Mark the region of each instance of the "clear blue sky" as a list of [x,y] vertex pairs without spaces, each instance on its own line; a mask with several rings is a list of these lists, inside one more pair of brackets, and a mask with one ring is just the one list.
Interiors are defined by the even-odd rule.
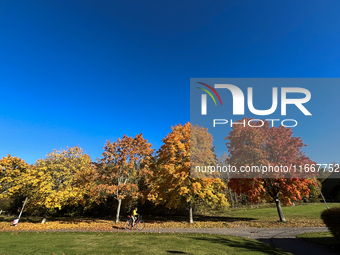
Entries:
[[[249,1],[128,1],[0,1],[0,157],[12,154],[32,164],[52,150],[79,145],[95,160],[102,152],[106,139],[115,140],[125,134],[132,136],[141,133],[158,149],[162,144],[161,139],[169,132],[172,125],[190,121],[190,78],[197,77],[213,78],[218,77],[340,77],[340,1]],[[319,120],[320,132],[331,127],[327,135],[332,134],[333,144],[323,144],[323,136],[314,129],[312,134],[307,131],[302,138],[310,148],[307,154],[317,161],[337,160],[340,142],[338,129],[327,120]],[[339,103],[336,103],[334,119],[339,119]],[[324,150],[321,146],[327,146],[328,150]]]

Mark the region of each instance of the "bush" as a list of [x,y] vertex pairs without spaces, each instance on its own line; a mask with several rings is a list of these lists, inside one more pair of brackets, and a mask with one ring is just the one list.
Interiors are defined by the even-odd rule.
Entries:
[[321,215],[321,218],[330,231],[336,239],[340,242],[340,207],[333,207],[333,208],[323,211]]
[[7,198],[1,198],[0,201],[0,210],[3,210],[8,211],[8,210],[10,207],[10,200]]

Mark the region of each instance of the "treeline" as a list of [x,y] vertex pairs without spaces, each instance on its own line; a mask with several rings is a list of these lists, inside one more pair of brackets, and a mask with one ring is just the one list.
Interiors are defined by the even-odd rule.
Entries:
[[[78,216],[106,216],[115,214],[117,223],[121,212],[127,213],[135,206],[142,206],[144,211],[163,213],[171,209],[177,212],[190,211],[190,222],[192,222],[192,208],[196,205],[207,205],[211,207],[224,207],[228,205],[226,196],[222,193],[226,186],[221,179],[190,179],[190,129],[191,125],[188,123],[183,126],[177,124],[168,135],[164,138],[162,147],[156,152],[152,149],[152,145],[140,134],[133,138],[125,135],[114,142],[107,141],[101,158],[95,162],[79,147],[67,148],[59,151],[55,150],[39,160],[34,165],[30,165],[20,158],[9,155],[0,159],[0,195],[3,200],[10,203],[9,209],[15,214],[22,205],[22,201],[28,196],[25,212],[31,215],[42,215],[47,216],[48,214]],[[212,143],[207,148],[213,150]],[[202,128],[202,132],[208,132]]]
[[[236,164],[236,156],[239,164],[243,160],[249,162],[249,157],[241,157],[254,149],[259,155],[259,148],[264,152],[261,158],[265,158],[266,150],[273,150],[279,146],[269,146],[269,138],[262,134],[278,135],[285,138],[290,145],[293,139],[291,130],[282,127],[276,128],[258,128],[254,129],[235,127],[229,135],[229,142],[228,146],[230,155],[217,159],[214,150],[212,137],[206,129],[186,123],[172,127],[172,131],[162,140],[163,144],[158,151],[154,151],[151,144],[140,134],[133,138],[125,135],[113,142],[107,140],[101,157],[95,162],[79,147],[68,148],[51,152],[45,158],[37,160],[35,164],[29,165],[22,159],[9,155],[0,159],[0,209],[6,209],[16,214],[27,196],[29,198],[24,212],[29,215],[42,215],[75,216],[116,216],[116,222],[120,221],[120,212],[128,213],[136,206],[144,213],[188,213],[190,222],[193,223],[193,210],[207,208],[226,209],[229,205],[235,207],[241,203],[246,204],[258,203],[264,201],[279,200],[286,204],[308,195],[315,185],[310,179],[242,179],[214,178],[190,178],[190,163],[203,161],[212,164],[217,162],[226,163],[230,162]],[[234,142],[251,144],[255,147],[247,146],[243,154],[238,150],[236,154]],[[294,150],[289,151],[295,158],[299,157],[302,142],[298,141]],[[267,156],[265,163],[278,163]],[[239,137],[244,137],[245,141],[240,141]],[[282,151],[282,157],[288,157]],[[195,148],[201,152],[196,154]],[[305,156],[302,160],[309,161]],[[268,149],[262,145],[268,145]]]

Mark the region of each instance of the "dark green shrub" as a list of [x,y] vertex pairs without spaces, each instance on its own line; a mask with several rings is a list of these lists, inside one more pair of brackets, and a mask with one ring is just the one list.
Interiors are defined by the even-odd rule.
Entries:
[[0,201],[0,210],[4,210],[7,211],[10,207],[10,199],[6,198],[1,198]]
[[335,238],[340,242],[340,207],[333,207],[333,208],[326,210],[322,212],[321,217],[323,221]]

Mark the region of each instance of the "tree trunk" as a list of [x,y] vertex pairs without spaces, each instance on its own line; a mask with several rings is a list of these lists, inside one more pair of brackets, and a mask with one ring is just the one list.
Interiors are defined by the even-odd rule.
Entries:
[[46,222],[47,218],[47,216],[49,209],[46,209],[46,210],[44,214],[43,219],[41,223],[42,224],[44,224]]
[[232,189],[229,189],[229,193],[231,202],[231,207],[234,208],[235,208],[235,204],[232,191],[230,190]]
[[189,220],[190,224],[193,224],[193,219],[192,204],[190,200],[189,205]]
[[280,202],[278,198],[276,198],[275,201],[278,213],[280,220],[280,222],[286,222],[285,218],[283,214],[282,208],[281,207]]
[[118,199],[118,205],[116,215],[116,219],[115,223],[118,223],[119,222],[119,218],[121,205],[122,199]]
[[237,200],[238,196],[237,198],[237,194],[238,193],[234,192],[235,203],[235,207],[239,207],[237,206],[238,204],[238,198]]
[[271,197],[272,197],[276,204],[277,209],[280,220],[280,222],[286,222],[280,203],[279,198],[280,191],[280,187],[278,183],[275,183],[275,180],[269,179],[264,179],[264,186],[267,191]]

